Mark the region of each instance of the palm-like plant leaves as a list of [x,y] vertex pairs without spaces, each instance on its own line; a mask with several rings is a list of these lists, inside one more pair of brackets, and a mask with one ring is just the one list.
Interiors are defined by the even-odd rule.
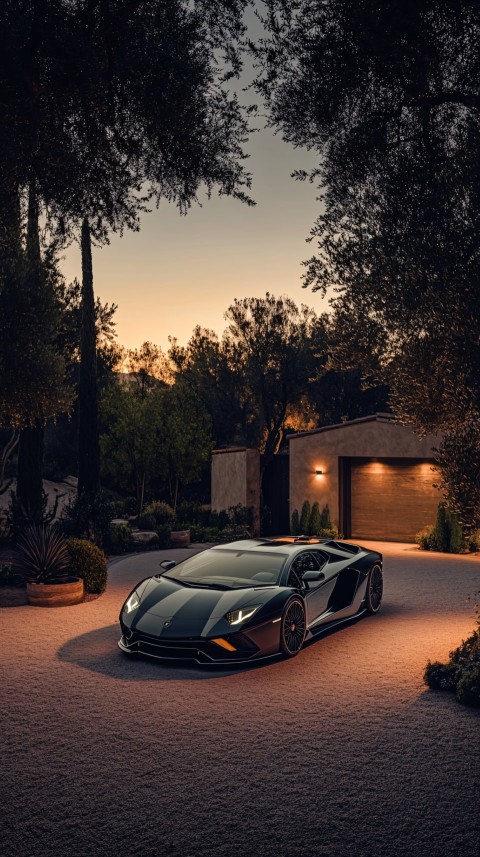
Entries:
[[70,561],[65,539],[55,528],[47,525],[29,525],[18,540],[15,561],[16,570],[28,580],[40,583],[59,581],[67,576],[66,572]]

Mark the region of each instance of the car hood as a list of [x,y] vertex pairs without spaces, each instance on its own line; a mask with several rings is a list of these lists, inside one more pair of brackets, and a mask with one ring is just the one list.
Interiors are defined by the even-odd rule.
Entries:
[[[245,589],[225,590],[185,586],[165,577],[150,579],[141,591],[141,601],[137,611],[126,617],[131,628],[150,634],[159,634],[172,637],[188,635],[192,636],[216,633],[216,629],[223,632],[241,630],[228,624],[224,618],[225,614],[232,610],[255,604],[264,605],[280,592],[278,586],[250,587]],[[170,623],[166,628],[164,622]]]

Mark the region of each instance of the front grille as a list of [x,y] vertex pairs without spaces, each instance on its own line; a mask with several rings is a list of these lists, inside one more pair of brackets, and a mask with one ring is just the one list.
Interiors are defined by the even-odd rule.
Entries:
[[222,662],[227,662],[232,660],[247,659],[259,649],[244,635],[240,634],[231,635],[227,638],[235,647],[236,651],[232,652],[227,651],[217,644],[205,639],[194,638],[190,640],[163,639],[135,631],[127,641],[128,648],[143,654],[168,660],[180,660],[187,661],[192,660],[203,663]]

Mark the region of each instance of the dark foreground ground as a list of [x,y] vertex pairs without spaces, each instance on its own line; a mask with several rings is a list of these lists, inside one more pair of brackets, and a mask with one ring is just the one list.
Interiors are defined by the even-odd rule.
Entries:
[[123,657],[116,648],[118,608],[133,583],[153,570],[164,553],[124,559],[112,567],[108,593],[96,601],[58,610],[18,607],[1,610],[1,805],[3,853],[8,857],[246,857],[462,857],[479,857],[479,780],[480,714],[458,705],[451,696],[426,690],[421,677],[427,657],[443,659],[474,627],[472,607],[463,599],[480,587],[480,563],[476,558],[423,555],[408,545],[385,545],[385,601],[381,613],[338,631],[306,648],[297,658],[231,674],[172,667]]

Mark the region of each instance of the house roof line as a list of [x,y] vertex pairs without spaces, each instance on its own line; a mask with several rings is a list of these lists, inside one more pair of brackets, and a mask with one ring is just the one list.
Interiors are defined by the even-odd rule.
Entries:
[[350,426],[357,425],[361,423],[374,421],[399,425],[403,425],[401,423],[395,422],[394,415],[390,413],[382,412],[377,412],[377,413],[347,421],[318,428],[290,434],[286,437],[289,441],[293,439],[343,428]]

